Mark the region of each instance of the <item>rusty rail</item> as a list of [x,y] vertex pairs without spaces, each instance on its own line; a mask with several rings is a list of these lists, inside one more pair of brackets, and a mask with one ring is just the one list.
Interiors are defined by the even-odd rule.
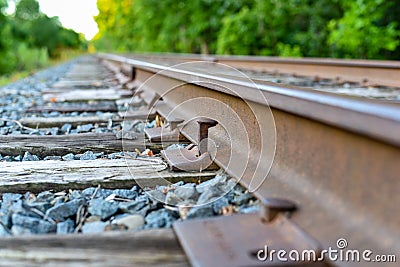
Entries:
[[183,61],[189,61],[200,60],[220,63],[229,65],[236,68],[258,71],[263,71],[275,73],[288,74],[296,76],[307,76],[319,78],[334,79],[340,82],[355,82],[367,85],[375,85],[400,87],[400,61],[362,60],[334,59],[312,58],[294,58],[243,56],[200,55],[182,54],[167,54],[151,54],[125,55],[131,58],[142,59],[146,61],[152,60]]
[[[233,176],[263,201],[273,197],[284,198],[295,202],[299,209],[293,213],[291,219],[320,242],[323,248],[333,247],[337,239],[345,237],[354,249],[373,249],[375,253],[395,254],[400,251],[399,210],[400,196],[398,192],[400,185],[400,109],[399,105],[337,95],[270,83],[253,83],[244,79],[212,75],[213,63],[205,63],[204,72],[183,67],[172,68],[151,62],[119,56],[102,54],[101,58],[119,64],[133,66],[136,84],[144,85],[143,91],[154,93],[162,97],[164,106],[169,107],[169,111],[187,122],[180,132],[194,143],[198,143],[198,124],[193,119],[197,114],[216,120],[219,124],[209,130],[209,136],[215,143],[215,162]],[[253,61],[246,61],[241,57],[239,66],[259,66]],[[227,115],[217,103],[221,103],[233,111],[235,115]],[[210,99],[207,105],[190,101],[194,99]],[[359,62],[349,63],[349,67],[363,73],[358,67]],[[388,69],[399,69],[398,63],[388,64]],[[353,263],[332,263],[346,267]],[[312,60],[307,60],[309,65],[320,64]],[[386,79],[379,74],[377,81]],[[333,66],[339,62],[330,61]],[[297,64],[301,60],[291,60]],[[192,105],[183,105],[189,101]],[[215,106],[209,103],[216,101]],[[218,62],[224,62],[222,57]]]

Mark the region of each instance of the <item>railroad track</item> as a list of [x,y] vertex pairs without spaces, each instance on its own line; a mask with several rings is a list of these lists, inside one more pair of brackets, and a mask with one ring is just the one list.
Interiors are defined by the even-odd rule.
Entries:
[[[65,76],[70,79],[53,84],[51,89],[41,92],[48,105],[29,107],[28,112],[51,112],[63,110],[67,113],[74,110],[97,111],[102,108],[111,114],[81,117],[47,118],[30,117],[22,118],[18,122],[28,128],[43,127],[49,130],[68,124],[73,128],[96,122],[103,135],[80,136],[80,143],[71,136],[36,137],[34,142],[25,136],[4,137],[7,143],[2,150],[14,156],[26,151],[43,156],[62,156],[68,152],[79,153],[91,149],[94,153],[151,149],[155,154],[170,144],[191,142],[195,145],[160,151],[170,170],[158,175],[159,162],[152,162],[143,173],[134,173],[142,164],[128,162],[123,166],[102,162],[89,164],[77,163],[73,166],[62,161],[50,168],[52,174],[62,170],[56,177],[48,177],[49,173],[40,176],[44,167],[29,165],[26,172],[34,172],[39,181],[29,180],[21,170],[14,177],[23,175],[23,179],[13,178],[1,185],[1,192],[30,190],[39,191],[55,187],[61,190],[100,184],[109,187],[125,187],[133,178],[142,188],[165,184],[165,180],[176,182],[215,175],[214,171],[203,171],[219,167],[250,191],[258,199],[260,214],[237,214],[228,216],[177,221],[172,230],[152,230],[126,234],[113,233],[94,236],[72,235],[64,237],[47,236],[8,238],[0,251],[6,259],[8,254],[12,263],[29,260],[29,255],[18,256],[21,250],[32,251],[32,260],[39,260],[37,255],[55,244],[58,248],[44,256],[44,262],[60,257],[59,264],[73,263],[76,248],[83,249],[81,259],[111,265],[147,264],[162,261],[167,265],[214,266],[261,266],[278,264],[293,266],[294,262],[262,261],[256,256],[265,256],[263,248],[303,251],[310,251],[316,255],[329,248],[345,251],[342,241],[350,248],[362,251],[372,250],[373,255],[399,255],[399,179],[400,112],[398,101],[398,63],[347,61],[290,60],[219,57],[208,58],[204,61],[194,56],[137,55],[123,56],[101,54],[96,57],[105,64],[101,67],[92,67],[98,61],[93,58]],[[155,117],[159,127],[145,130],[147,138],[130,135],[130,131],[119,131],[121,141],[116,142],[111,127],[126,126],[133,119],[152,121]],[[353,88],[377,89],[376,100],[333,93],[325,87],[336,88],[347,87],[347,95]],[[325,258],[324,262],[303,261],[303,265],[348,266],[360,264],[354,261],[338,260]],[[93,169],[66,183],[66,169],[84,170]],[[5,177],[20,167],[7,165],[1,176]],[[284,84],[289,80],[294,84],[316,86],[318,90]],[[66,101],[80,104],[62,106],[55,103]],[[109,101],[107,105],[98,103],[87,105],[92,101]],[[74,86],[81,87],[80,91],[65,90]],[[87,256],[92,245],[95,257]],[[88,77],[83,73],[91,72],[95,76]],[[66,256],[59,256],[61,250],[66,251]],[[153,175],[143,174],[153,169]],[[110,169],[116,169],[115,173],[109,175]],[[368,68],[367,81],[364,68]],[[131,255],[132,248],[138,255]],[[116,252],[113,260],[108,257]],[[89,174],[98,169],[96,175]]]
[[[204,56],[188,54],[161,54],[157,55],[151,54],[135,54],[126,56],[149,61],[154,61],[158,62],[167,61],[174,63],[193,61],[200,61],[216,62],[245,70],[253,70],[259,72],[271,72],[275,75],[280,73],[295,76],[307,76],[319,79],[324,78],[334,80],[338,83],[345,82],[354,82],[372,86],[389,86],[398,87],[399,81],[399,77],[398,73],[400,66],[399,62],[395,61],[363,60],[324,59],[322,58],[292,58],[270,57],[234,56]],[[265,78],[265,73],[262,74]]]

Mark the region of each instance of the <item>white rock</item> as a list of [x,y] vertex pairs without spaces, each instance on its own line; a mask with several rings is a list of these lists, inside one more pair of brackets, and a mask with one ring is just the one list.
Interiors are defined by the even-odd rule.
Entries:
[[143,226],[145,222],[143,216],[136,214],[132,215],[131,215],[118,219],[114,220],[113,223],[118,224],[122,224],[128,227],[130,230]]

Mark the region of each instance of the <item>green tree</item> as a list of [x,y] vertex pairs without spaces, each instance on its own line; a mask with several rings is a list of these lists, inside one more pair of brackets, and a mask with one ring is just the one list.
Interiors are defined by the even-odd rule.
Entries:
[[8,18],[4,13],[8,3],[4,0],[0,0],[0,37],[1,35],[0,42],[0,74],[4,74],[8,73],[12,71],[16,64],[16,60],[14,55],[12,51],[12,35],[11,31],[10,22]]
[[[78,34],[73,31],[69,30],[63,28],[57,17],[49,17],[41,12],[37,0],[21,0],[17,3],[14,17],[12,31],[15,38],[20,42],[26,44],[28,48],[46,49],[49,56],[54,57],[58,56],[58,50],[63,47],[78,48],[82,46],[82,41]],[[20,50],[25,52],[25,49]]]
[[36,0],[21,0],[17,3],[16,7],[15,16],[17,19],[24,20],[32,20],[36,18],[40,15],[40,11],[39,4]]
[[99,10],[99,14],[95,18],[100,32],[94,38],[96,46],[106,50],[112,50],[123,51],[132,48],[130,44],[135,39],[133,35],[134,33],[133,27],[135,27],[133,9],[132,10],[133,2],[134,1],[130,0],[113,1],[109,0],[97,0],[97,6]]
[[400,58],[399,30],[400,18],[397,14],[400,10],[400,0],[289,0],[285,1],[271,0],[144,0],[98,0],[97,4],[100,12],[96,19],[100,30],[95,39],[95,45],[101,49],[124,51],[175,52],[264,55],[295,56],[330,57]]
[[332,49],[327,43],[329,32],[327,26],[330,20],[337,19],[343,15],[343,10],[338,0],[321,0],[317,1],[313,0],[303,0],[299,1],[293,1],[292,21],[295,32],[292,36],[292,42],[296,44],[300,49],[302,55],[312,57],[329,57],[332,53]]
[[329,34],[328,43],[336,50],[334,55],[341,57],[374,58],[383,58],[382,51],[395,51],[399,44],[399,32],[396,28],[396,22],[390,22],[385,25],[379,25],[388,7],[389,3],[383,0],[359,0],[355,1],[343,1],[341,3],[345,11],[343,17],[331,20],[328,25]]
[[60,34],[62,28],[59,22],[57,17],[50,18],[46,15],[42,15],[32,21],[31,21],[29,30],[31,39],[32,41],[32,45],[35,47],[48,49],[49,55],[51,56],[55,56],[56,51],[59,46],[62,42]]
[[[396,31],[400,33],[400,0],[393,0],[385,2],[385,3],[387,7],[385,11],[385,13],[382,17],[377,23],[377,25],[381,27],[384,26],[390,25],[392,23],[396,25]],[[386,59],[400,59],[400,45],[397,45],[397,48],[394,50],[388,50],[382,51],[382,53]]]
[[49,55],[54,57],[58,56],[60,49],[67,48],[81,48],[84,44],[81,37],[75,32],[62,27],[57,17],[50,18],[41,12],[37,0],[16,0],[16,10],[12,16],[5,14],[5,9],[7,6],[7,0],[0,0],[0,75],[9,73],[16,70],[30,70],[47,65]]

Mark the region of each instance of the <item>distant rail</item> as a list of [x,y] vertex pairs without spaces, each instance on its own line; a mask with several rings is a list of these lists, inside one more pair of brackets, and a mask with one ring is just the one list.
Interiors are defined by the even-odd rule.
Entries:
[[128,55],[126,56],[147,60],[177,60],[186,61],[200,60],[223,63],[233,67],[259,71],[266,71],[276,73],[282,73],[301,76],[307,76],[321,78],[333,79],[344,82],[356,82],[368,85],[376,85],[400,87],[400,61],[362,60],[336,59],[312,58],[289,58],[258,56],[226,56],[214,55],[206,56],[186,54],[147,54]]

